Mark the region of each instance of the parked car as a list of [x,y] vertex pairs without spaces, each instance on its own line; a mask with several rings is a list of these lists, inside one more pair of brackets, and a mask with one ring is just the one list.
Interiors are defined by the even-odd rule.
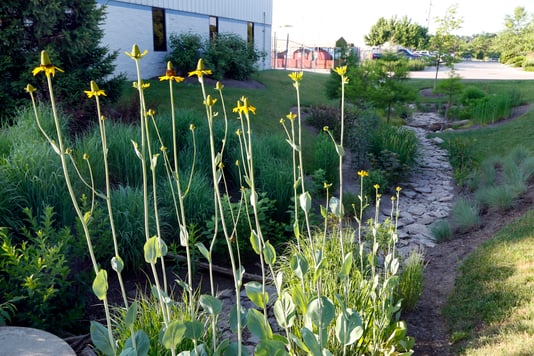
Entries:
[[419,59],[420,57],[419,55],[407,49],[403,48],[399,48],[397,51],[397,53],[409,59]]

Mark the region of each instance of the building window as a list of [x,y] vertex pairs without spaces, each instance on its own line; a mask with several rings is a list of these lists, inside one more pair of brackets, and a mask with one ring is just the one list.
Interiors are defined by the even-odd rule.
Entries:
[[210,16],[209,23],[209,32],[210,40],[214,41],[216,39],[218,32],[218,18],[213,16]]
[[254,23],[252,22],[248,22],[247,31],[247,40],[249,45],[253,45],[254,43]]
[[165,9],[153,7],[152,10],[153,34],[154,51],[167,51],[166,31],[165,16]]

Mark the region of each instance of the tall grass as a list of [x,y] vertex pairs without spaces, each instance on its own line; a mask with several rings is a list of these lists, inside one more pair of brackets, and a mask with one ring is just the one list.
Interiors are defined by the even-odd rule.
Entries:
[[479,206],[476,201],[472,201],[466,198],[460,197],[454,204],[452,208],[451,217],[451,221],[455,230],[462,232],[467,232],[479,226],[480,219],[479,210]]

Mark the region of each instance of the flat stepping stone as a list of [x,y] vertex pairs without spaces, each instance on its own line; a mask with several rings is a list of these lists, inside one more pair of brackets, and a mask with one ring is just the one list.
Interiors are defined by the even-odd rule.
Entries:
[[37,329],[25,327],[18,327],[9,326],[5,327],[0,327],[0,355],[5,356],[48,356],[52,355],[57,356],[77,356],[69,344],[57,336],[45,331]]

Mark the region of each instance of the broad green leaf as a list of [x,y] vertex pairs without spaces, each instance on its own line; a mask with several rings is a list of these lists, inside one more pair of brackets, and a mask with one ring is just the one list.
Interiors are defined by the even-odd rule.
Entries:
[[[230,328],[233,333],[237,333],[238,326],[237,323],[238,319],[237,318],[237,304],[231,308],[230,315]],[[247,318],[247,312],[245,308],[241,307],[240,310],[241,312],[240,317],[241,329],[242,329],[246,326]]]
[[108,288],[107,271],[103,269],[100,269],[94,279],[92,286],[93,291],[97,298],[102,301],[106,298]]
[[318,271],[323,267],[325,259],[324,260],[324,256],[322,250],[317,250],[314,252],[314,256],[315,270]]
[[[137,349],[135,350],[137,351],[135,355],[140,356],[145,356],[148,354],[150,347],[150,340],[148,336],[144,331],[140,330],[135,332],[135,345]],[[126,341],[125,346],[125,348],[129,348],[134,349],[132,341],[132,337],[130,335],[130,338]]]
[[336,320],[335,331],[336,336],[339,342],[344,346],[348,346],[360,339],[363,334],[363,324],[361,319],[358,313],[349,309],[339,314]]
[[274,305],[273,309],[275,317],[279,325],[284,329],[292,327],[294,322],[295,316],[295,305],[291,297],[288,292],[283,292],[281,296],[277,300]]
[[255,309],[249,309],[247,319],[247,326],[251,333],[257,337],[261,340],[272,339],[272,331],[269,324],[267,323],[266,319],[262,313]]
[[308,347],[304,344],[304,342],[295,335],[293,333],[289,333],[290,339],[302,350],[308,354],[310,353],[310,351]]
[[293,230],[295,238],[298,239],[300,238],[300,228],[297,220],[295,220],[293,224]]
[[301,254],[296,254],[291,257],[290,262],[291,268],[297,277],[302,280],[307,272],[308,270],[308,262],[305,257]]
[[[120,356],[137,356],[137,352],[131,347],[125,347],[121,352],[119,355]],[[129,337],[128,341],[130,339]]]
[[314,356],[322,356],[322,351],[320,346],[317,340],[316,335],[314,333],[305,327],[301,329],[301,333],[303,340],[304,344],[308,347],[310,353]]
[[342,267],[339,273],[340,278],[345,279],[349,277],[353,262],[353,256],[352,252],[348,252],[344,257]]
[[105,355],[114,355],[115,353],[113,349],[112,345],[109,339],[109,335],[108,330],[105,326],[100,323],[95,321],[90,321],[90,332],[91,338],[93,345]]
[[264,247],[263,254],[265,261],[267,264],[273,266],[276,261],[276,251],[275,249],[269,241],[266,241]]
[[154,236],[147,240],[144,246],[144,255],[146,263],[155,264],[158,258],[165,256],[167,253],[167,247],[164,241],[157,236]]
[[256,281],[252,281],[245,284],[245,290],[248,298],[257,306],[263,308],[268,304],[269,298],[268,293],[265,292],[262,284]]
[[320,213],[323,218],[327,218],[328,214],[327,216],[328,212],[327,209],[322,205],[320,205]]
[[331,212],[338,218],[343,216],[344,214],[344,212],[343,207],[338,198],[333,196],[333,197],[330,198],[329,203],[329,207]]
[[211,262],[211,257],[209,252],[205,246],[202,242],[199,242],[195,244],[195,245],[204,257],[209,262]]
[[250,242],[253,249],[256,254],[259,255],[261,252],[261,242],[255,230],[252,230],[250,236]]
[[326,328],[331,321],[335,318],[335,306],[329,298],[325,296],[320,296],[322,297],[312,299],[310,303],[308,304],[307,313],[314,325],[322,329]]
[[222,310],[222,302],[218,299],[210,295],[201,295],[199,299],[200,304],[209,314],[214,315],[219,315]]
[[111,265],[113,270],[119,273],[120,273],[123,271],[124,267],[124,263],[120,256],[114,256],[111,260]]
[[306,296],[300,284],[294,284],[294,285],[291,292],[292,299],[300,314],[305,314],[307,310],[307,306],[308,304]]
[[129,307],[126,314],[124,322],[125,322],[125,326],[128,328],[133,324],[136,318],[137,314],[137,305],[138,307],[137,301],[134,301]]
[[204,325],[200,322],[196,320],[192,320],[194,321],[185,321],[184,323],[186,327],[186,332],[184,336],[191,339],[196,340],[200,340],[204,332]]
[[310,211],[311,207],[312,199],[310,194],[308,193],[310,192],[303,192],[305,193],[301,193],[299,197],[300,205],[301,209],[306,213]]
[[261,340],[256,346],[254,352],[254,356],[290,356],[286,349],[286,345],[282,342],[278,340]]
[[180,321],[176,320],[171,322],[165,331],[162,338],[162,343],[166,349],[170,350],[174,350],[178,344],[180,344],[182,341],[186,332],[186,324]]
[[[238,355],[238,346],[237,342],[234,342],[230,344],[222,355],[227,356],[231,356]],[[249,354],[248,349],[244,346],[242,346],[241,351],[241,355],[244,356],[249,356]]]

